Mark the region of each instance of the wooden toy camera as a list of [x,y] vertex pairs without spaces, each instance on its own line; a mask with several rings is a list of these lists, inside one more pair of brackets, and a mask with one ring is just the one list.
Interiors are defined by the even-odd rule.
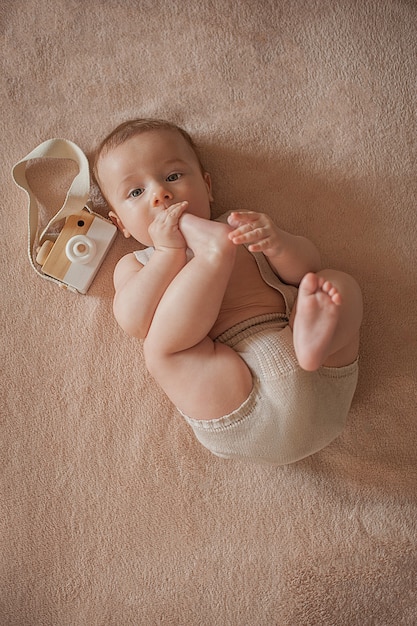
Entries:
[[112,222],[92,212],[86,207],[82,211],[67,217],[64,225],[56,240],[46,239],[38,251],[36,260],[42,267],[42,272],[60,281],[70,288],[74,289],[82,294],[86,293],[106,255],[117,233],[117,228]]
[[[86,156],[78,146],[67,139],[54,138],[43,142],[13,166],[12,175],[17,185],[27,193],[29,201],[28,208],[28,253],[30,264],[38,275],[69,289],[85,295],[117,234],[117,227],[109,220],[93,212],[88,201],[90,187],[89,164]],[[74,161],[78,167],[78,172],[68,189],[64,203],[39,236],[39,246],[35,262],[33,256],[38,230],[38,201],[27,179],[26,170],[29,161],[40,158],[67,159]],[[63,229],[57,235],[51,227],[61,223],[65,219]]]

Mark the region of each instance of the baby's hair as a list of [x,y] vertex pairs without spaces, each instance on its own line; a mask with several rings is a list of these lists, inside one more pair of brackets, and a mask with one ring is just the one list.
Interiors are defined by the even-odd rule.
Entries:
[[95,178],[98,182],[97,168],[98,162],[101,156],[106,154],[113,149],[122,144],[132,137],[151,130],[172,130],[181,134],[193,150],[196,156],[203,173],[206,171],[203,166],[195,144],[188,132],[175,124],[166,120],[149,118],[140,118],[123,122],[112,131],[100,144],[95,153],[93,167],[93,171]]

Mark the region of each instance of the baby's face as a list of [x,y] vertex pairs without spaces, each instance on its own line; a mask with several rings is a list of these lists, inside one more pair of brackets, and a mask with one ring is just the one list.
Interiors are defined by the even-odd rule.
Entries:
[[178,131],[167,129],[158,129],[146,131],[129,139],[124,143],[111,150],[99,159],[97,166],[97,173],[101,189],[116,214],[119,225],[126,237],[131,235],[144,245],[153,245],[147,230],[158,213],[172,205],[185,200],[189,203],[187,211],[199,217],[210,219],[211,183],[209,174],[203,174],[198,160],[192,148]]

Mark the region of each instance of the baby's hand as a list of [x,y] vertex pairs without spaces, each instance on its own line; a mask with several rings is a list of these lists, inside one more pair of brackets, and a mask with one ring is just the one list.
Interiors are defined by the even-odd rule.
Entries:
[[179,228],[179,220],[181,216],[188,207],[188,202],[184,201],[173,205],[167,209],[160,212],[149,227],[148,232],[152,240],[155,249],[183,249],[187,247],[185,240]]
[[282,246],[280,235],[280,231],[267,214],[252,212],[232,212],[228,218],[229,225],[235,229],[229,233],[229,239],[235,244],[246,244],[251,252],[261,252],[268,256],[276,256],[280,251]]

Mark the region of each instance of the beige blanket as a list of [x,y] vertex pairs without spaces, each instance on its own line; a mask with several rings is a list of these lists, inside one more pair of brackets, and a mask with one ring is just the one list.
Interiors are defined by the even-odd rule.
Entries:
[[[10,626],[180,625],[197,626],[413,625],[417,624],[416,427],[416,172],[417,3],[413,0],[4,0],[1,5],[1,299],[2,303],[0,457],[0,624]],[[26,257],[26,195],[13,184],[10,167],[44,139],[65,136],[90,154],[99,140],[120,121],[139,116],[165,117],[184,126],[195,137],[214,180],[215,216],[230,208],[268,211],[284,229],[311,237],[321,249],[325,264],[353,273],[363,287],[365,304],[359,384],[344,434],[322,452],[288,467],[261,467],[217,459],[204,450],[145,370],[141,344],[124,336],[112,317],[112,271],[118,259],[136,246],[119,235],[87,296],[71,294],[35,276]],[[42,202],[43,223],[60,207],[71,170],[33,165],[30,178]],[[107,209],[92,190],[99,211]]]

